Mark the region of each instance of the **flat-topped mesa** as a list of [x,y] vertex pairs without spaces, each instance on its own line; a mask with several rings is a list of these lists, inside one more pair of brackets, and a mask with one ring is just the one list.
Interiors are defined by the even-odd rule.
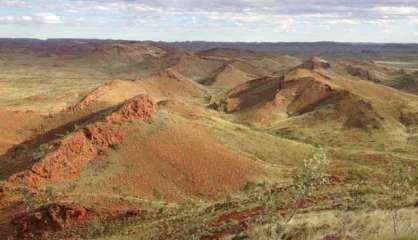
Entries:
[[314,57],[304,62],[301,66],[302,68],[306,68],[311,70],[320,69],[327,69],[331,67],[330,63],[327,61],[319,57]]
[[47,182],[56,182],[65,179],[73,179],[78,177],[81,170],[91,161],[95,160],[102,153],[110,147],[122,143],[130,131],[130,127],[125,124],[121,124],[121,122],[136,120],[149,122],[156,111],[156,104],[146,95],[140,95],[127,101],[103,119],[94,122],[58,140],[48,144],[50,150],[37,162],[28,169],[11,176],[8,181],[16,183],[21,183],[36,188]]

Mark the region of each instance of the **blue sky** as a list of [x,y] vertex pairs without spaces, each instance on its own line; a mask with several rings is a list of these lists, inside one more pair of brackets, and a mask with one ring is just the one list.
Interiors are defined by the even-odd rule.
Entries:
[[192,40],[223,41],[329,41],[352,42],[418,42],[418,0],[251,0],[103,0],[0,0],[0,37],[63,38],[91,38],[176,41]]

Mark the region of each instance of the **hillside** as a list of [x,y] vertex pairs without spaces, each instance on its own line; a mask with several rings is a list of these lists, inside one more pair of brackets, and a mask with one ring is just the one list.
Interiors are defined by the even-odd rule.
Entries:
[[[277,239],[380,239],[396,237],[390,224],[394,212],[400,215],[399,226],[401,236],[411,240],[417,235],[417,224],[418,102],[415,85],[414,59],[399,67],[391,54],[361,56],[354,59],[352,54],[325,57],[292,55],[292,50],[283,54],[219,47],[193,51],[174,48],[162,43],[119,41],[75,40],[37,40],[0,41],[1,74],[0,93],[0,239]],[[389,191],[395,185],[403,190],[399,198]],[[397,46],[372,46],[391,50]],[[404,54],[403,61],[411,56]]]

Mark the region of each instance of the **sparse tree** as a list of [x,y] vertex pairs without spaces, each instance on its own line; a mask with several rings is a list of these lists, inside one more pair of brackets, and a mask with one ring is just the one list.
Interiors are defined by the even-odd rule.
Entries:
[[399,236],[399,210],[403,207],[407,205],[415,197],[416,191],[416,187],[413,183],[413,178],[411,174],[411,168],[398,163],[399,164],[390,164],[390,170],[389,175],[390,179],[384,183],[383,189],[387,196],[386,200],[386,204],[390,212],[392,220],[393,227],[393,231],[396,238],[400,237]]
[[[296,170],[293,176],[293,192],[295,201],[299,202],[309,197],[319,188],[324,185],[328,184],[329,180],[327,173],[328,168],[330,163],[325,151],[322,147],[321,149],[316,153],[309,159],[304,160],[304,163],[302,167]],[[297,206],[292,212],[286,221],[289,222],[293,217],[297,210]]]
[[366,200],[364,190],[366,186],[367,182],[363,180],[360,180],[362,181],[352,183],[350,188],[348,190],[349,198],[350,196],[349,202],[346,206],[347,210],[357,210],[362,208],[366,204]]
[[[278,207],[289,204],[289,201],[277,195],[275,186],[268,183],[257,184],[256,189],[258,189],[254,197],[257,201],[263,203],[265,214],[261,216],[257,221],[262,227],[255,229],[251,234],[254,238],[261,239],[284,239],[286,236],[286,227],[299,210],[299,206],[291,207],[289,214],[283,216],[278,213]],[[327,172],[329,165],[329,161],[325,152],[322,148],[311,157],[311,158],[304,160],[303,165],[296,169],[292,177],[293,182],[289,189],[289,193],[291,197],[290,202],[300,203],[303,200],[313,195],[314,192],[328,183],[329,178]],[[249,184],[246,188],[250,188]]]

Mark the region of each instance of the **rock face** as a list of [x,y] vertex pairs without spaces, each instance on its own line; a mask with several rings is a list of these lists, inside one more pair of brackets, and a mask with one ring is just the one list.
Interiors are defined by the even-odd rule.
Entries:
[[47,181],[58,181],[62,179],[72,179],[77,177],[82,168],[111,146],[122,143],[129,131],[121,122],[132,120],[138,120],[148,122],[156,111],[155,105],[147,95],[140,95],[127,101],[112,113],[103,119],[88,125],[51,144],[51,150],[47,153],[29,169],[11,176],[8,180],[12,182],[23,183],[29,186],[36,187]]
[[312,70],[317,69],[327,69],[331,67],[331,65],[325,60],[321,58],[317,57],[313,57],[313,58],[307,61],[302,64],[302,67],[305,68]]
[[86,221],[89,215],[89,211],[85,208],[81,206],[73,204],[57,203],[53,203],[39,208],[31,213],[15,218],[12,222],[16,229],[16,239],[33,239],[34,237],[45,236],[49,232],[61,231],[72,226],[77,225]]

